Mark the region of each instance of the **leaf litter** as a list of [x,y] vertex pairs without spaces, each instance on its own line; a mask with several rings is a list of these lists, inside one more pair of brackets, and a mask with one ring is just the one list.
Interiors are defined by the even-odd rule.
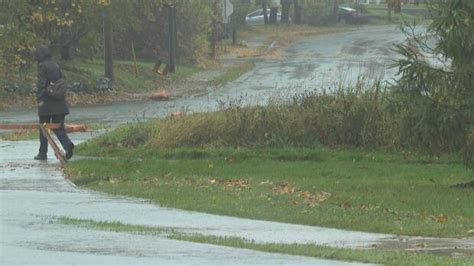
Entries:
[[[310,207],[315,207],[319,205],[324,202],[332,196],[332,194],[328,192],[324,191],[316,192],[318,193],[313,193],[309,191],[299,189],[291,183],[287,182],[279,182],[281,183],[274,184],[272,188],[273,193],[279,195],[292,195],[302,199],[305,204]],[[292,200],[294,201],[289,201],[293,204],[298,201]]]

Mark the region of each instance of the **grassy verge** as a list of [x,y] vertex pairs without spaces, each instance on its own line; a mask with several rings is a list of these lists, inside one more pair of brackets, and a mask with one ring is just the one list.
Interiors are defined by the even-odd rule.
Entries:
[[90,229],[138,234],[153,235],[161,235],[171,239],[224,246],[240,248],[293,255],[298,255],[328,259],[374,263],[396,265],[465,265],[473,264],[466,258],[455,258],[425,254],[418,254],[414,252],[379,250],[354,250],[307,244],[259,244],[239,238],[231,237],[223,237],[207,236],[199,234],[186,234],[169,228],[151,227],[144,226],[123,224],[118,222],[107,222],[60,217],[56,220],[62,224]]
[[[77,184],[109,193],[147,198],[166,206],[212,213],[284,222],[409,235],[440,236],[465,236],[473,233],[474,226],[474,214],[471,209],[474,195],[470,189],[450,188],[455,184],[474,180],[474,173],[463,166],[456,150],[450,155],[450,140],[463,140],[462,131],[446,131],[446,138],[437,135],[431,141],[425,131],[420,135],[409,136],[403,122],[387,105],[398,98],[382,93],[380,88],[370,91],[360,92],[356,88],[334,95],[310,93],[294,97],[288,104],[273,104],[263,107],[244,107],[232,102],[217,112],[195,114],[127,126],[83,145],[77,151],[105,159],[72,162],[67,172]],[[428,157],[413,152],[422,141],[441,144],[431,150],[445,155]],[[115,160],[106,160],[112,156]]]
[[388,11],[386,5],[367,5],[367,14],[371,19],[371,24],[386,24],[391,23],[396,24],[400,24],[404,22],[411,22],[416,21],[420,22],[429,19],[429,13],[426,5],[422,4],[423,5],[417,6],[411,5],[402,7],[401,12],[397,14],[392,11],[391,17],[391,21],[388,20]]
[[233,66],[229,67],[222,75],[218,76],[208,82],[212,86],[222,86],[229,82],[234,80],[238,78],[248,72],[252,70],[255,66],[256,65],[252,62],[246,62]]
[[[135,63],[132,61],[114,61],[115,77],[116,75],[115,85],[119,90],[138,93],[141,91],[146,91],[155,90],[157,85],[164,78],[153,71],[154,63],[150,62],[137,62],[135,70]],[[77,80],[89,83],[94,82],[104,76],[104,62],[96,60],[92,61],[79,61],[66,64],[63,66],[66,70],[66,74],[69,74],[71,80]],[[171,79],[180,79],[185,78],[199,71],[199,69],[191,66],[178,66],[176,69],[176,73],[170,74]],[[89,86],[93,86],[96,84],[86,84]]]
[[[313,36],[353,30],[354,26],[347,25],[343,27],[317,27],[305,25],[280,25],[263,25],[246,27],[239,32],[240,37],[249,41],[261,42],[263,46],[249,47],[243,41],[243,45],[226,47],[227,52],[235,55],[238,57],[247,57],[262,56],[269,59],[279,59],[282,55],[282,51],[296,41],[298,38],[306,36]],[[272,44],[276,46],[272,49],[267,49]]]
[[[107,147],[107,142],[100,146],[90,143],[78,149],[79,154],[111,157],[115,159],[71,161],[66,170],[68,175],[74,183],[84,187],[113,194],[145,198],[165,206],[197,211],[265,220],[395,234],[451,237],[472,235],[474,227],[474,214],[472,210],[474,195],[470,189],[453,189],[451,185],[472,180],[473,174],[452,158],[428,158],[409,153],[388,153],[353,150],[333,150],[322,147],[313,149],[293,148],[282,149],[218,148],[193,148],[159,149],[143,147],[131,148],[122,143]],[[119,137],[107,136],[111,144]]]
[[[72,90],[79,93],[69,96],[68,101],[71,105],[82,104],[92,104],[100,102],[109,102],[117,100],[122,101],[131,99],[130,94],[141,94],[156,90],[169,83],[184,79],[200,71],[200,69],[190,66],[177,66],[176,73],[171,74],[166,78],[152,71],[155,63],[147,62],[137,62],[136,73],[134,61],[114,61],[115,82],[113,87],[117,90],[113,93],[109,93],[100,89],[100,81],[104,75],[104,62],[97,60],[77,60],[69,62],[59,62],[60,65],[69,85],[72,86]],[[35,97],[31,90],[36,82],[36,73],[34,68],[30,68],[28,72],[12,78],[11,84],[6,84],[14,92],[7,92],[0,89],[0,109],[12,107],[25,106],[31,107],[36,105]]]
[[[14,130],[2,135],[0,133],[0,138],[1,140],[12,141],[16,141],[31,140],[38,139],[39,132],[38,129],[23,129],[19,130]],[[85,126],[87,126],[87,130],[89,131],[98,130],[104,130],[108,128],[104,126],[99,124],[89,124]]]
[[37,139],[39,134],[38,130],[26,129],[24,130],[16,130],[8,133],[4,135],[0,135],[0,139],[8,141],[17,141],[28,140]]

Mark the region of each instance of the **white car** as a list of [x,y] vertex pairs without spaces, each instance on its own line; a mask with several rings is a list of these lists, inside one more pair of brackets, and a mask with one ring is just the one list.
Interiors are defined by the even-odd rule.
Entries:
[[[264,23],[264,18],[263,9],[259,9],[250,13],[245,17],[245,21],[246,25],[263,25]],[[281,19],[281,14],[279,11],[277,14],[277,21],[279,22]],[[268,19],[270,19],[270,9],[267,10]]]

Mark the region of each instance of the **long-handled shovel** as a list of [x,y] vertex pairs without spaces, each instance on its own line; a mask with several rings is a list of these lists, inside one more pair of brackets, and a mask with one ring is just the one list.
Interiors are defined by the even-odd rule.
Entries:
[[63,151],[60,149],[51,136],[50,131],[51,129],[46,127],[47,124],[45,122],[44,124],[40,124],[39,127],[42,133],[46,138],[49,144],[52,148],[54,152],[56,157],[60,162],[63,165],[67,163],[67,160]]

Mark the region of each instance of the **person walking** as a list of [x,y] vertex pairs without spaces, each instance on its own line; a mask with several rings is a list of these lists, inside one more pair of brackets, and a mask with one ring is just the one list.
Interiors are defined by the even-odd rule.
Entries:
[[[37,88],[36,92],[38,108],[39,121],[41,124],[46,123],[55,123],[60,124],[60,128],[54,129],[53,130],[65,151],[66,158],[70,159],[73,154],[74,145],[67,135],[64,126],[65,116],[69,114],[69,110],[65,98],[61,99],[54,98],[48,95],[46,92],[48,85],[53,84],[63,77],[63,76],[59,67],[52,59],[52,55],[48,47],[43,45],[36,48],[35,58],[38,63],[38,73]],[[39,134],[40,144],[39,153],[33,158],[36,160],[47,160],[48,142],[46,138],[40,130]]]

